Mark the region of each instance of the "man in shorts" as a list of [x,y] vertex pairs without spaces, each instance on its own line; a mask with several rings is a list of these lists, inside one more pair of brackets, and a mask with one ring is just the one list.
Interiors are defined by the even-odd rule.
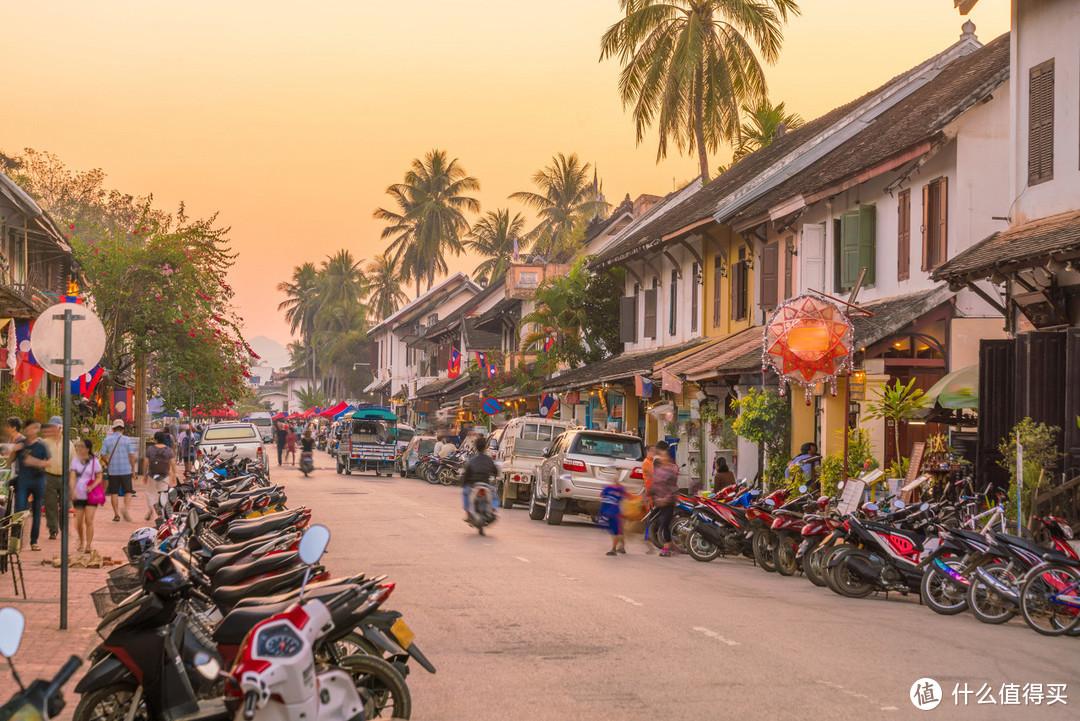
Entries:
[[[119,522],[122,514],[124,520],[131,522],[130,504],[134,491],[132,484],[132,477],[137,464],[137,452],[135,440],[124,435],[125,422],[121,419],[116,419],[112,425],[112,431],[104,439],[100,455],[106,478],[106,493],[109,497],[114,514],[113,522]],[[120,503],[119,498],[123,498],[122,509]]]

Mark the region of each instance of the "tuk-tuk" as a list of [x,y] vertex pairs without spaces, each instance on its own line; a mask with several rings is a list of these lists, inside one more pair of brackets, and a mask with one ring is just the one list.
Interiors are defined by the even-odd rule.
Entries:
[[392,474],[398,453],[397,434],[397,416],[387,407],[374,405],[362,405],[339,418],[333,445],[337,473],[350,475],[353,470],[364,471],[373,470],[377,476],[384,472],[388,475]]

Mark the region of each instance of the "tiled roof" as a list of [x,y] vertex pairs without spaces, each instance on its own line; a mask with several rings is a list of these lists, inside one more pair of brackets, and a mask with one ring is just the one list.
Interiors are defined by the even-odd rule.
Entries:
[[468,316],[470,312],[485,300],[498,292],[503,292],[505,287],[501,279],[490,284],[446,317],[441,319],[426,330],[423,336],[425,340],[435,340],[444,333],[459,326],[462,318]]
[[799,195],[807,195],[828,187],[897,156],[921,142],[934,138],[954,119],[997,89],[1008,78],[1010,54],[1009,34],[1005,33],[978,50],[951,62],[937,76],[873,120],[863,131],[806,169],[738,211],[738,216],[750,219],[766,213],[772,206]]
[[994,271],[1009,265],[1028,267],[1042,264],[1048,256],[1080,249],[1080,211],[1072,211],[1024,223],[994,234],[965,250],[935,270],[932,275],[933,279],[946,281],[958,285],[968,280],[978,280],[992,275]]
[[870,317],[860,316],[853,317],[854,339],[857,348],[865,348],[896,333],[923,315],[951,299],[955,294],[943,285],[932,289],[910,294],[883,299],[859,305],[874,314]]
[[728,363],[739,359],[751,352],[756,353],[758,366],[760,366],[763,327],[754,326],[733,335],[711,341],[698,351],[665,365],[661,363],[657,363],[657,370],[663,369],[676,375],[695,376],[724,367]]
[[663,359],[681,353],[703,341],[695,340],[681,345],[621,354],[608,359],[566,371],[548,380],[543,389],[550,391],[564,391],[592,384],[627,378],[640,373],[651,373],[654,364]]
[[464,387],[469,383],[470,379],[468,373],[464,373],[456,378],[440,378],[429,383],[423,386],[416,391],[416,398],[433,398],[446,395],[457,389]]
[[505,298],[497,302],[496,305],[486,311],[476,318],[477,327],[481,327],[490,323],[513,309],[521,304],[521,300],[513,298]]

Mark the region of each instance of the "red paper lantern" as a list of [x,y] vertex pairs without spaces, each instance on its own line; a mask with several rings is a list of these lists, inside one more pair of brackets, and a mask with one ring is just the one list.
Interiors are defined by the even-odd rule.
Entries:
[[[837,376],[852,367],[853,329],[850,319],[836,303],[819,296],[803,295],[784,303],[774,312],[765,328],[764,339],[763,368],[775,371],[786,384],[795,383],[803,387],[808,404],[817,385],[828,383],[835,395]],[[785,386],[782,382],[780,389],[782,394]]]

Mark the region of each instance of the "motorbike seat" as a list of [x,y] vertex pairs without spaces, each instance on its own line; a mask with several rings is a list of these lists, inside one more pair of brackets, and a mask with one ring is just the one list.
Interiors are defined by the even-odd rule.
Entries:
[[204,565],[203,569],[206,574],[212,577],[225,568],[258,551],[258,555],[251,558],[259,557],[269,550],[278,537],[275,535],[271,537],[260,537],[257,543],[253,543],[228,553],[213,555]]
[[269,554],[245,563],[234,565],[227,565],[212,576],[212,587],[217,588],[224,586],[240,584],[246,579],[267,574],[278,573],[290,568],[299,562],[298,553],[294,551]]
[[[234,609],[278,603],[296,600],[299,594],[299,587],[275,595],[255,598],[245,598],[235,604]],[[333,578],[308,584],[305,591],[305,597],[313,590],[329,587],[340,587],[346,584],[364,582],[365,574],[360,574],[351,578]]]
[[259,518],[237,520],[230,522],[224,536],[231,541],[239,541],[254,538],[275,531],[284,531],[292,528],[306,516],[300,508],[296,510],[268,514]]
[[[272,603],[238,606],[229,611],[214,630],[213,638],[219,645],[239,645],[247,633],[255,624],[272,616],[285,611],[296,602],[294,596]],[[314,588],[310,584],[305,592],[305,599],[329,600],[346,590],[351,584],[340,583]],[[351,613],[350,608],[339,614],[345,617]]]
[[[301,566],[287,570],[277,574],[238,585],[222,586],[212,591],[211,596],[213,600],[223,611],[230,610],[238,602],[246,597],[262,596],[274,594],[299,587],[305,575],[305,567]],[[321,572],[321,567],[312,568],[312,576]]]
[[277,531],[269,531],[256,537],[219,545],[213,549],[213,556],[215,556],[234,553],[239,550],[243,550],[281,537],[281,533]]
[[1040,558],[1051,550],[1045,547],[1039,545],[1028,539],[1009,534],[995,533],[995,536],[1006,544],[1012,546],[1025,550],[1035,555]]

